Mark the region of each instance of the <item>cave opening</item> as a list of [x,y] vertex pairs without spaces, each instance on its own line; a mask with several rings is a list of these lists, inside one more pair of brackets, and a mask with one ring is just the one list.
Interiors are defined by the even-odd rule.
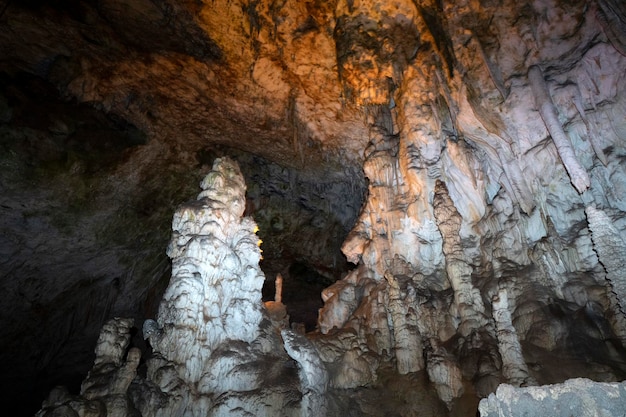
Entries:
[[366,181],[361,170],[350,170],[344,175],[321,175],[306,170],[283,166],[256,155],[232,148],[217,145],[197,151],[196,158],[200,166],[209,167],[217,156],[227,155],[238,162],[247,186],[245,215],[253,218],[258,225],[263,257],[260,265],[265,275],[265,283],[263,287],[263,301],[273,301],[275,293],[275,279],[279,273],[283,279],[282,301],[286,306],[291,324],[308,332],[316,329],[318,310],[323,306],[321,291],[342,277],[356,266],[348,261],[341,251],[342,244],[355,223],[366,197],[367,187]]

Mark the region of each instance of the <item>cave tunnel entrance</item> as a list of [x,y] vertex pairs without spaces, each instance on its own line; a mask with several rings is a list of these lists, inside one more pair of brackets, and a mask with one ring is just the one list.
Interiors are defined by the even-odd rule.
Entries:
[[258,235],[262,241],[263,258],[260,265],[266,277],[263,293],[263,301],[273,301],[275,293],[275,280],[278,273],[283,277],[282,301],[286,306],[291,321],[310,331],[316,328],[318,311],[322,306],[321,291],[343,276],[354,266],[347,261],[341,250],[341,246],[355,223],[366,195],[367,185],[361,169],[356,169],[337,172],[302,170],[281,166],[257,155],[229,148],[215,146],[198,151],[197,158],[202,165],[211,166],[215,157],[227,155],[237,161],[244,176],[247,186],[245,215],[253,217],[259,227]]

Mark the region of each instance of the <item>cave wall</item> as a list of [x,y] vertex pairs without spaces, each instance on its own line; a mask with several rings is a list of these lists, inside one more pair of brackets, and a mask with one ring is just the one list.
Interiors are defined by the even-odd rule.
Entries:
[[600,16],[609,3],[473,2],[396,2],[392,9],[365,2],[338,2],[338,61],[344,87],[367,112],[371,140],[365,152],[364,170],[369,182],[368,198],[357,224],[342,247],[348,259],[360,266],[325,292],[326,304],[318,320],[322,334],[350,330],[358,334],[354,356],[365,357],[373,352],[392,357],[400,374],[425,370],[448,405],[468,391],[482,397],[502,382],[523,385],[555,382],[580,375],[602,380],[623,380],[624,313],[621,307],[623,268],[610,266],[614,261],[623,266],[624,212],[622,193],[615,191],[624,188],[624,55]]

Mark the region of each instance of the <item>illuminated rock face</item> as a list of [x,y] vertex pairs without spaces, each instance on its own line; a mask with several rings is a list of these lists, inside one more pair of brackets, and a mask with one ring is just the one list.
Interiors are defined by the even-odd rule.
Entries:
[[197,201],[182,206],[177,210],[172,223],[173,235],[167,253],[172,259],[172,277],[160,306],[157,321],[159,331],[149,337],[155,352],[180,366],[181,377],[186,381],[209,386],[199,388],[200,393],[212,389],[210,380],[218,380],[224,376],[208,366],[211,354],[227,341],[250,343],[259,336],[259,326],[262,318],[261,289],[265,278],[259,266],[261,255],[255,222],[249,218],[242,218],[245,207],[245,183],[237,165],[229,159],[217,159],[212,170],[201,183],[202,190]]
[[[179,412],[195,415],[212,415],[217,416],[235,414],[274,415],[285,408],[286,415],[298,414],[299,408],[287,404],[289,389],[273,389],[267,382],[267,378],[276,378],[288,357],[282,349],[277,327],[273,329],[264,315],[261,294],[264,276],[258,264],[261,258],[260,241],[256,234],[257,228],[253,220],[243,216],[245,205],[245,184],[238,165],[228,158],[219,158],[214,162],[213,169],[201,183],[202,190],[197,201],[183,205],[177,211],[172,222],[173,236],[167,251],[172,260],[172,278],[162,300],[156,322],[148,322],[145,336],[153,346],[155,358],[148,363],[148,374],[157,378],[153,381],[168,400],[169,407],[160,408],[153,402],[139,396],[138,402],[143,404],[142,415],[170,415]],[[157,376],[174,370],[173,377],[164,378]],[[318,381],[311,381],[311,386],[319,386]],[[307,385],[302,389],[308,392],[312,388]],[[303,404],[304,410],[310,406]]]
[[[473,380],[473,389],[481,396],[493,391],[499,382],[526,384],[550,382],[549,362],[533,369],[525,362],[574,349],[585,339],[598,346],[598,352],[612,349],[604,339],[623,340],[624,312],[619,308],[622,278],[615,273],[625,261],[622,252],[626,230],[623,197],[607,188],[623,189],[626,177],[621,160],[626,151],[624,102],[626,57],[619,51],[621,43],[593,15],[600,12],[583,2],[550,4],[507,2],[497,4],[419,2],[399,1],[387,10],[374,1],[340,2],[337,9],[339,29],[338,48],[344,86],[366,110],[371,142],[365,152],[364,170],[369,182],[369,194],[361,215],[343,247],[344,255],[359,268],[324,292],[325,306],[320,312],[320,332],[332,335],[335,328],[356,332],[357,357],[389,354],[401,374],[425,368],[443,400],[450,405],[463,393],[461,380]],[[624,370],[607,362],[588,368],[581,356],[570,373],[557,371],[560,376],[575,376],[591,372],[598,378],[622,379]],[[388,31],[395,23],[414,44],[408,64],[397,57],[408,44],[394,41]],[[565,323],[582,320],[595,323],[577,330]],[[521,17],[508,29],[506,16]],[[619,343],[615,358],[624,356],[623,344]],[[565,315],[556,319],[555,310]]]

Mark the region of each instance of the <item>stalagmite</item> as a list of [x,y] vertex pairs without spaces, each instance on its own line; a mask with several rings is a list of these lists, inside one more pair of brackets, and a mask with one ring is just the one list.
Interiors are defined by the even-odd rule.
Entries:
[[48,401],[50,410],[55,410],[47,414],[45,408],[37,416],[60,415],[129,416],[136,412],[128,395],[128,390],[136,375],[142,352],[136,348],[132,348],[127,351],[130,341],[130,331],[133,325],[133,319],[114,318],[105,323],[101,331],[95,350],[95,358],[93,367],[81,385],[80,395],[78,398],[64,397],[53,399],[53,393]]
[[282,303],[282,294],[283,278],[282,276],[279,272],[276,276],[275,283],[275,294],[274,301],[277,303]]
[[423,346],[418,328],[417,318],[414,310],[418,308],[415,297],[415,292],[410,286],[405,289],[401,289],[397,278],[388,273],[384,275],[388,284],[389,294],[389,300],[388,309],[393,324],[394,346],[397,370],[401,374],[420,371],[424,368],[423,351]]
[[561,159],[570,177],[572,183],[579,193],[583,193],[590,185],[590,180],[585,168],[581,165],[576,156],[570,140],[565,133],[558,119],[557,109],[551,99],[550,94],[541,70],[538,66],[535,65],[530,67],[528,74],[531,90],[535,98],[536,105],[555,145]]
[[537,384],[530,376],[522,352],[518,336],[515,328],[512,323],[511,313],[509,307],[508,294],[506,289],[500,289],[497,295],[492,298],[493,314],[496,326],[496,334],[498,342],[498,346],[502,360],[502,372],[508,383],[515,386],[532,385]]
[[[197,201],[181,206],[174,215],[172,240],[168,248],[168,254],[172,259],[172,277],[161,304],[157,321],[158,325],[163,331],[159,338],[153,341],[154,350],[177,365],[184,380],[194,383],[214,378],[215,368],[207,374],[207,366],[213,353],[223,343],[238,341],[249,343],[259,336],[259,324],[261,320],[261,289],[265,278],[258,265],[261,256],[255,233],[256,227],[251,218],[242,218],[245,207],[245,183],[237,165],[230,159],[216,159],[211,172],[206,176],[201,185],[203,189]],[[229,372],[225,367],[217,372]],[[250,383],[255,386],[252,377]]]
[[297,362],[299,366],[299,374],[301,387],[303,395],[302,404],[302,417],[324,417],[328,413],[325,395],[328,387],[328,373],[324,364],[315,348],[306,337],[288,329],[283,329],[281,333],[284,342],[284,346],[289,356]]
[[487,321],[484,315],[485,309],[480,293],[472,284],[472,269],[463,250],[460,234],[462,219],[454,205],[443,182],[438,180],[436,184],[433,205],[436,220],[443,239],[443,251],[446,257],[446,269],[450,283],[454,291],[455,302],[459,312],[461,322],[459,326],[459,332],[466,337],[472,332],[485,326]]

